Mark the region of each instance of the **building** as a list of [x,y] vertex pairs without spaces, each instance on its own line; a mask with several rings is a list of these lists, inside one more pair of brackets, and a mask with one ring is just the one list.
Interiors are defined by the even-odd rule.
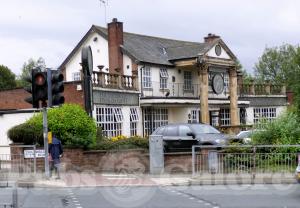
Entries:
[[272,119],[276,118],[287,106],[285,86],[275,86],[268,82],[263,85],[243,84],[242,76],[237,67],[237,59],[230,49],[219,36],[209,33],[202,43],[183,41],[123,32],[123,23],[114,18],[105,28],[93,25],[59,67],[64,74],[67,83],[82,80],[81,61],[81,49],[85,46],[91,46],[93,55],[93,116],[101,127],[107,136],[126,135],[149,135],[158,127],[167,123],[186,122],[203,122],[219,127],[230,128],[231,131],[237,131],[241,125],[257,123],[261,117]]

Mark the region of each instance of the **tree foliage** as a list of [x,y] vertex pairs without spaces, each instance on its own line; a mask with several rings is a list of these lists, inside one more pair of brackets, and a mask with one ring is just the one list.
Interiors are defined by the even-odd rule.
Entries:
[[284,44],[284,45],[277,47],[270,48],[266,48],[263,54],[259,59],[258,63],[255,64],[255,73],[256,79],[257,79],[262,82],[268,80],[269,80],[276,84],[280,84],[285,83],[290,87],[291,83],[290,84],[290,79],[292,78],[290,73],[293,67],[294,68],[294,64],[293,60],[297,52],[297,47],[295,47],[289,44]]
[[[69,146],[86,148],[90,146],[95,144],[96,140],[96,124],[94,120],[88,116],[85,112],[80,106],[72,104],[66,104],[61,107],[48,110],[48,123],[49,131],[51,131],[60,138],[63,144]],[[34,144],[36,142],[42,145],[43,137],[42,139],[43,123],[42,113],[39,113],[28,120],[25,124],[14,127],[10,130],[8,135],[11,140],[15,142],[20,142],[21,138],[23,139],[23,142],[30,143]]]
[[278,145],[295,144],[299,144],[300,142],[300,127],[299,125],[300,119],[296,113],[292,111],[289,111],[273,121],[265,124],[262,131],[259,131],[253,135],[253,143],[256,144],[271,144]]
[[15,74],[7,67],[3,65],[0,65],[0,90],[12,89],[16,87],[16,85]]
[[26,77],[30,77],[32,69],[37,68],[35,67],[40,67],[41,69],[45,69],[46,67],[46,65],[44,60],[41,56],[38,60],[31,58],[26,62],[23,65],[21,74],[18,80],[18,86],[22,87],[27,86],[30,84],[26,81]]
[[288,89],[294,93],[294,104],[296,107],[296,111],[300,117],[300,85],[299,81],[300,75],[300,46],[294,46],[287,44],[283,45],[278,47],[270,48],[266,48],[263,54],[259,60],[255,67],[255,74],[256,78],[262,81],[269,80],[276,84],[286,84]]

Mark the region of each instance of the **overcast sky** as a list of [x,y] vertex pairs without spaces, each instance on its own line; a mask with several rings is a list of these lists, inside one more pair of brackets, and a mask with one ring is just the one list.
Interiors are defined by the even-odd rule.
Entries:
[[[299,44],[300,40],[300,0],[294,0],[185,0],[105,0],[109,2],[106,7],[108,22],[115,16],[120,21],[124,22],[124,31],[191,41],[203,42],[203,37],[210,33],[214,33],[220,36],[235,54],[246,69],[251,72],[255,64],[263,52],[266,46],[271,47],[280,45],[284,43]],[[31,57],[35,59],[43,57],[48,67],[58,67],[93,24],[102,26],[106,25],[104,12],[105,8],[98,0],[0,0],[1,5],[0,20],[0,64],[6,65],[16,74],[20,73],[23,63]]]

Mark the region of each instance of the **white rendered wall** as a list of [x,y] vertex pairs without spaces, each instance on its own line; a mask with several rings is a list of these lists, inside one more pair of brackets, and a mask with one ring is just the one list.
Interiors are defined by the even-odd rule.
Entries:
[[253,109],[256,108],[264,108],[262,107],[270,108],[274,108],[272,107],[276,108],[276,117],[280,116],[280,115],[286,111],[286,106],[260,106],[258,107],[250,107],[246,108],[246,115],[247,113],[246,120],[246,124],[250,125],[254,124],[254,114]]
[[[11,142],[8,137],[7,134],[8,130],[11,128],[15,126],[23,123],[29,119],[35,114],[32,113],[18,113],[14,114],[5,114],[0,116],[0,146],[5,146],[10,144]],[[9,148],[2,148],[0,149],[1,153],[0,154],[9,154],[10,152]]]
[[106,71],[105,69],[109,67],[108,48],[108,41],[98,34],[94,32],[82,45],[76,52],[66,65],[66,81],[73,81],[72,74],[72,73],[77,72],[79,72],[81,68],[82,68],[80,64],[81,62],[81,53],[82,47],[87,46],[91,46],[93,57],[93,71],[99,71],[98,67],[96,66],[103,65],[104,67],[102,71]]
[[231,59],[227,52],[222,48],[224,47],[221,47],[221,54],[218,56],[216,55],[215,50],[215,46],[213,47],[207,52],[207,56],[218,58],[229,59]]
[[195,108],[183,107],[174,108],[176,107],[172,108],[168,108],[169,110],[169,123],[187,123],[188,121],[188,114],[190,114],[192,109],[194,109]]
[[[167,68],[168,75],[167,84],[167,88],[170,92],[171,96],[174,90],[174,94],[177,95],[178,94],[182,96],[183,95],[184,75],[184,71],[191,71],[192,73],[192,84],[194,88],[194,93],[198,92],[198,95],[200,91],[199,78],[198,73],[194,70],[186,70],[174,68]],[[143,92],[144,96],[165,96],[167,90],[161,90],[160,87],[160,69],[162,68],[156,67],[150,67],[151,73],[152,90],[146,89],[145,90],[145,87]],[[175,82],[172,82],[172,77],[174,76],[175,78]],[[188,93],[186,93],[186,96],[188,96]]]
[[127,55],[123,55],[123,69],[124,75],[131,76],[132,74],[132,61]]

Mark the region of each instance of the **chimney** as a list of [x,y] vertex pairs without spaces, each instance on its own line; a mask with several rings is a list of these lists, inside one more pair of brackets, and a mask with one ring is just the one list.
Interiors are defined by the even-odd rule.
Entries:
[[111,23],[108,23],[108,42],[109,62],[109,72],[112,73],[123,74],[123,55],[121,51],[120,45],[123,45],[123,24],[122,22],[118,22],[117,18],[113,18]]
[[210,43],[216,39],[219,39],[221,37],[214,34],[210,33],[209,32],[208,36],[204,37],[204,42],[206,43]]

